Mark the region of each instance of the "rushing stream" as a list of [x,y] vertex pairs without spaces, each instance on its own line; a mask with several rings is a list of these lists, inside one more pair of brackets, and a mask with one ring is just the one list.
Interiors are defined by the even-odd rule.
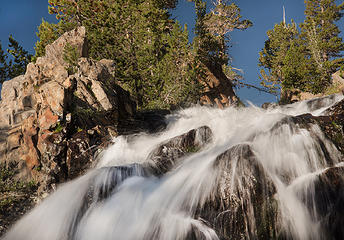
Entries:
[[[108,240],[112,239],[125,240],[153,239],[168,240],[197,239],[213,240],[220,239],[269,239],[274,238],[308,240],[326,239],[314,198],[314,178],[320,173],[330,166],[340,165],[340,154],[332,143],[327,140],[317,125],[311,125],[307,128],[302,128],[296,123],[287,119],[292,116],[308,113],[320,116],[324,110],[342,98],[342,95],[316,102],[303,102],[266,110],[256,107],[219,109],[203,107],[196,107],[183,110],[167,116],[167,129],[163,132],[153,135],[142,134],[131,136],[121,136],[113,140],[114,144],[103,153],[97,167],[78,179],[60,186],[57,191],[50,196],[21,220],[5,235],[4,240]],[[159,174],[152,170],[157,163],[151,159],[151,152],[167,140],[203,126],[208,126],[212,132],[211,140],[200,149],[192,149],[191,153],[179,158],[167,172]],[[265,201],[264,209],[271,208],[271,213],[258,220],[256,202]],[[270,238],[260,236],[263,225],[269,229]],[[216,215],[208,212],[213,202],[217,206]],[[266,193],[257,201],[258,192]],[[216,222],[220,225],[221,233],[216,230]],[[267,185],[257,187],[262,182]],[[212,224],[209,219],[216,219]],[[262,218],[267,222],[262,225]]]

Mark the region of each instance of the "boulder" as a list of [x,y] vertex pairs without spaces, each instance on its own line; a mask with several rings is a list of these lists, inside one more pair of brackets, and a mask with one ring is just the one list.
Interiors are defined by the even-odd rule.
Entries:
[[181,158],[189,154],[197,152],[212,140],[212,133],[210,128],[206,126],[203,126],[196,129],[193,129],[186,133],[168,140],[161,144],[155,149],[150,153],[148,159],[153,162],[153,172],[157,175],[162,175],[172,169]]
[[342,239],[344,235],[344,231],[343,227],[344,223],[344,211],[343,207],[344,203],[344,167],[332,167],[319,174],[314,183],[314,194],[315,192],[314,200],[316,211],[320,220],[326,236],[325,239]]
[[[215,231],[220,239],[276,239],[278,234],[277,221],[277,201],[273,198],[276,191],[272,181],[265,172],[263,167],[256,158],[250,146],[246,144],[240,144],[229,149],[217,157],[213,167],[220,172],[217,182],[217,186],[212,196],[206,202],[203,207],[199,208],[196,212],[195,217],[204,221],[209,227]],[[198,234],[190,233],[190,236]]]
[[321,230],[321,235],[318,239],[329,239],[338,240],[343,238],[344,232],[343,228],[344,220],[343,218],[344,214],[343,206],[344,202],[344,166],[334,166],[336,167],[331,167],[324,170],[320,173],[315,174],[313,178],[305,185],[306,187],[299,192],[298,195],[308,209],[315,222],[318,222]]

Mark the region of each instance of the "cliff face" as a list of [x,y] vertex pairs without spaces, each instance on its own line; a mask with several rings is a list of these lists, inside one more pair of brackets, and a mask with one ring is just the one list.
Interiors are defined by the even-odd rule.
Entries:
[[[131,119],[135,112],[135,105],[128,93],[116,84],[110,73],[113,66],[112,61],[108,60],[95,61],[87,58],[87,41],[84,27],[81,27],[66,33],[53,43],[46,47],[46,56],[37,59],[36,63],[30,63],[25,74],[4,83],[2,89],[0,107],[0,163],[17,170],[17,177],[24,179],[32,179],[41,184],[42,188],[50,188],[51,184],[77,176],[93,163],[94,155],[104,142],[116,134],[121,119]],[[65,48],[67,43],[76,50],[80,57],[72,72],[68,71],[69,66],[63,59]]]

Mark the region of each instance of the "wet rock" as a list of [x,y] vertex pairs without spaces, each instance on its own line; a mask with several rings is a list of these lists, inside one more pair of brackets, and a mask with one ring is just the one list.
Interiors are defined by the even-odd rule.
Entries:
[[211,142],[212,138],[212,133],[210,128],[206,126],[201,127],[196,129],[191,130],[184,134],[173,138],[168,140],[164,143],[159,146],[150,153],[148,158],[153,162],[154,166],[152,167],[157,175],[161,175],[167,172],[173,168],[179,159],[188,154],[197,152],[207,144]]
[[329,105],[329,102],[333,102],[338,96],[337,94],[334,94],[323,97],[315,98],[314,98],[310,100],[309,99],[306,103],[310,110],[311,111],[313,111],[324,107]]
[[267,102],[265,103],[263,103],[261,107],[261,108],[266,109],[271,109],[276,107],[279,105],[277,103]]
[[79,132],[75,134],[68,140],[67,145],[66,162],[67,172],[68,178],[72,179],[82,174],[93,165],[95,160],[94,155],[95,151],[100,143],[96,141],[96,139],[100,140],[100,135],[93,130],[93,134],[89,134],[88,131],[82,130],[84,131]]
[[333,167],[326,170],[318,176],[314,183],[314,196],[316,212],[318,213],[318,217],[320,220],[322,228],[324,229],[325,235],[324,239],[342,239],[344,235],[344,231],[343,227],[344,223],[344,207],[344,167]]
[[[307,129],[311,134],[320,147],[319,151],[323,153],[326,159],[327,164],[332,165],[336,162],[331,155],[327,148],[332,148],[333,152],[339,150],[344,155],[344,136],[343,132],[344,120],[344,115],[336,114],[325,116],[314,116],[311,114],[303,114],[298,116],[289,116],[284,118],[278,122],[272,127],[272,131],[277,130],[283,125],[288,126],[292,132],[297,132],[299,128],[303,129]],[[336,147],[330,146],[326,146],[325,142],[329,140]],[[343,105],[343,101],[338,107]],[[320,127],[313,127],[318,126]],[[319,131],[316,130],[319,129]]]
[[204,220],[210,228],[214,229],[220,239],[276,239],[278,234],[277,223],[277,203],[273,196],[277,192],[271,180],[266,174],[263,167],[257,160],[249,145],[244,144],[240,144],[229,149],[217,157],[214,163],[214,168],[220,172],[217,182],[217,187],[213,194],[201,209],[197,209],[196,217]]

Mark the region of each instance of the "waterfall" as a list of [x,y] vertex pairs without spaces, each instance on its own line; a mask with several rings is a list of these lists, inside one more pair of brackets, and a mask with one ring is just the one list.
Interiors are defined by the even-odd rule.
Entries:
[[[320,115],[330,106],[341,100],[343,96],[335,96],[316,101],[307,101],[269,109],[262,109],[257,107],[217,109],[206,107],[194,107],[176,112],[167,117],[167,129],[155,135],[139,134],[114,138],[112,145],[103,153],[97,166],[82,177],[62,185],[52,194],[23,218],[4,236],[4,240],[26,239],[31,240],[105,240],[116,239],[123,240],[154,239],[168,240],[199,239],[211,240],[224,239],[327,239],[322,223],[323,219],[315,199],[316,189],[315,181],[319,175],[331,166],[339,166],[341,162],[341,155],[333,144],[325,136],[318,125],[308,123],[304,126],[294,117],[303,114]],[[160,145],[165,152],[164,144],[170,139],[207,125],[212,133],[211,140],[177,159],[166,172],[156,174],[157,162],[152,159],[151,153]],[[200,136],[195,136],[197,142],[201,142]]]

